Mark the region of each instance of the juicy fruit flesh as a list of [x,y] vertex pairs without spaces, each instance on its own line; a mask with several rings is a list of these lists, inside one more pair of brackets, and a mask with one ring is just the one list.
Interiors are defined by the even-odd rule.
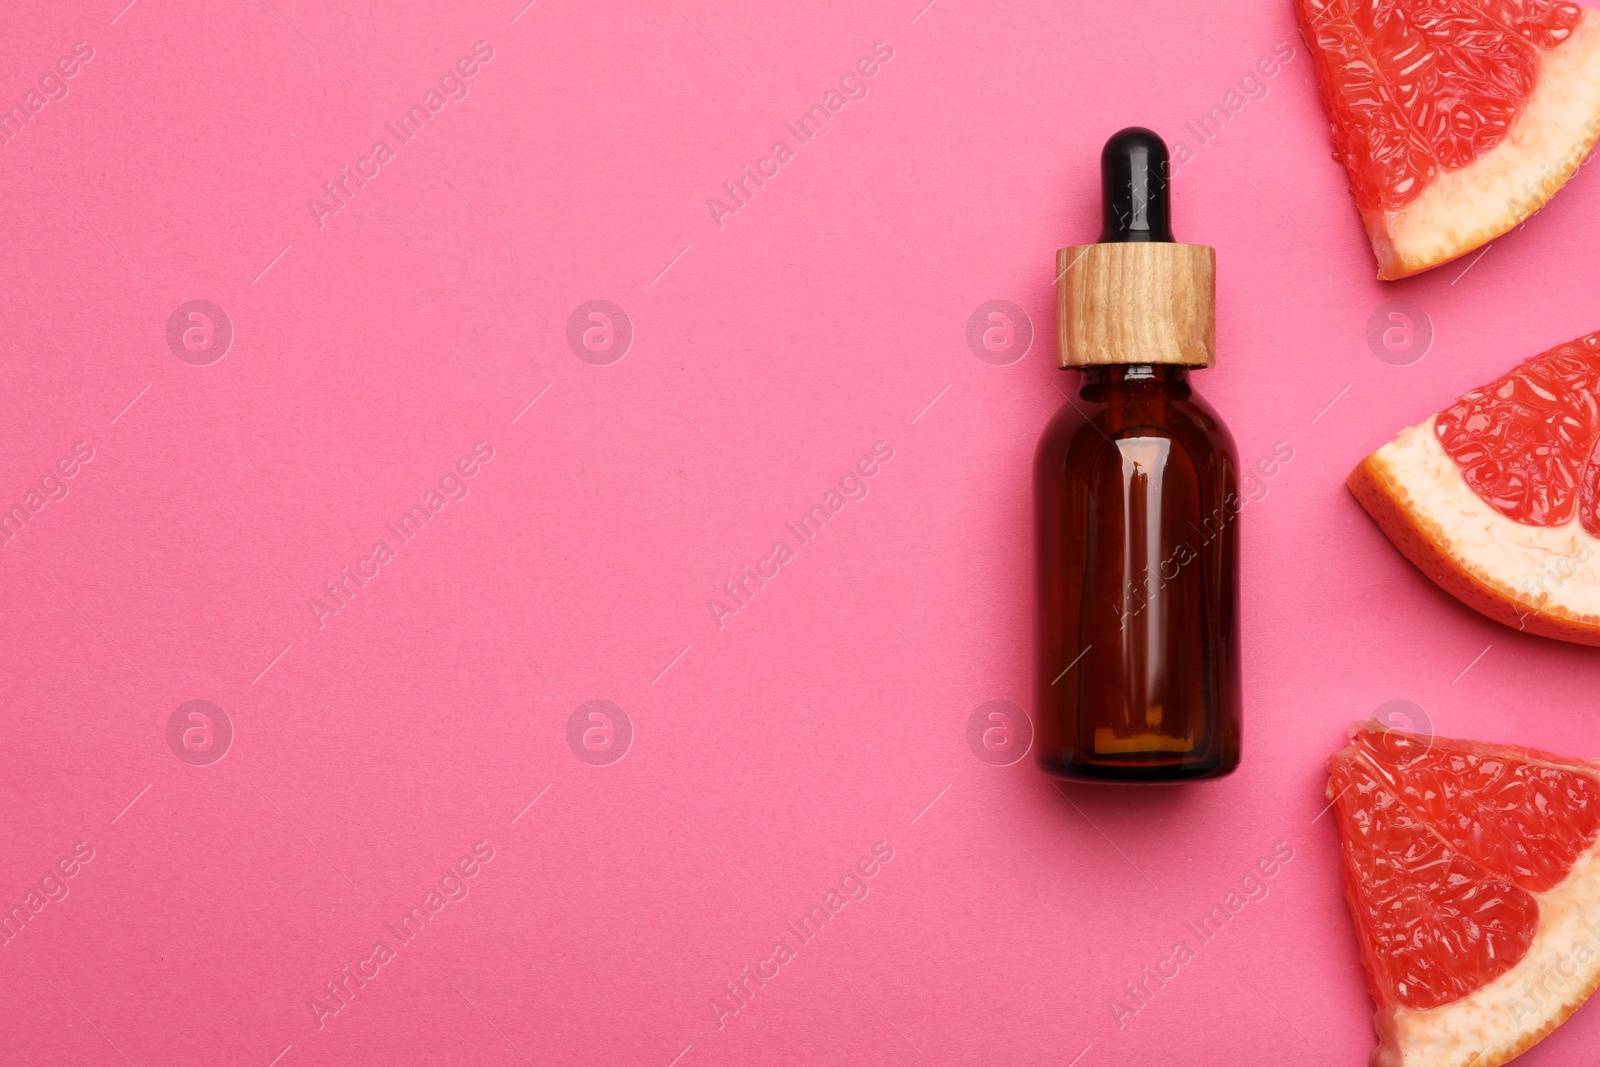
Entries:
[[1600,465],[1594,462],[1600,438],[1600,335],[1599,331],[1531,358],[1501,378],[1466,394],[1436,418],[1435,431],[1442,446],[1461,471],[1467,483],[1487,505],[1508,518],[1532,526],[1561,526],[1577,512],[1583,529],[1600,537]]
[[1540,921],[1537,896],[1558,884],[1600,833],[1600,781],[1596,768],[1539,752],[1474,742],[1418,738],[1369,721],[1352,727],[1351,745],[1330,759],[1329,774],[1341,831],[1344,881],[1374,1001],[1423,1011],[1455,1002],[1509,970],[1527,953]]
[[1600,833],[1600,783],[1590,772],[1574,770],[1564,759],[1552,764],[1533,752],[1440,738],[1425,742],[1397,730],[1377,736],[1365,732],[1352,740],[1384,783],[1453,850],[1485,869],[1533,893],[1544,893],[1560,882],[1589,843]]
[[1451,851],[1363,766],[1356,764],[1334,775],[1335,788],[1343,789],[1352,807],[1347,830],[1347,895],[1358,899],[1365,911],[1360,924],[1362,952],[1375,1001],[1425,1010],[1455,1001],[1489,982],[1520,960],[1530,946],[1537,921],[1537,905],[1529,893],[1475,869]]
[[1323,98],[1331,121],[1336,157],[1345,162],[1355,197],[1362,210],[1396,210],[1416,200],[1442,171],[1458,170],[1481,158],[1504,139],[1533,90],[1542,53],[1570,37],[1583,12],[1576,4],[1548,0],[1297,0],[1302,33],[1312,48]]

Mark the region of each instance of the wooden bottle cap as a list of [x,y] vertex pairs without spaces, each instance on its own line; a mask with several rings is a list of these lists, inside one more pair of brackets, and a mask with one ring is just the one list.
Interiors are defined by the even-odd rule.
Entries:
[[1112,364],[1178,364],[1197,367],[1213,367],[1215,356],[1215,251],[1210,246],[1174,243],[1169,240],[1078,245],[1057,250],[1060,363],[1063,368]]

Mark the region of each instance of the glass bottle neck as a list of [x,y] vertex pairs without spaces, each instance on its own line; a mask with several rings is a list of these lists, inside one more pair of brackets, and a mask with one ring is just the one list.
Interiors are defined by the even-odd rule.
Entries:
[[1082,386],[1112,385],[1125,382],[1133,383],[1137,382],[1187,384],[1190,367],[1179,364],[1107,364],[1083,367]]

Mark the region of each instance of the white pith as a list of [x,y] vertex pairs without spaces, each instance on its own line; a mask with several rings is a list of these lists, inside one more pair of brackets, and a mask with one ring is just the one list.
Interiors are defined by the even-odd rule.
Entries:
[[1539,527],[1516,522],[1491,508],[1466,482],[1460,470],[1437,438],[1434,415],[1422,424],[1408,428],[1372,456],[1395,489],[1399,503],[1467,574],[1494,590],[1520,611],[1600,626],[1600,541],[1581,527],[1577,515],[1561,526]]
[[1401,277],[1453,259],[1512,229],[1543,205],[1576,170],[1600,135],[1600,12],[1586,9],[1569,38],[1543,55],[1534,90],[1504,139],[1486,154],[1460,170],[1442,172],[1416,201],[1394,211],[1373,210],[1362,213],[1384,278]]
[[1425,1011],[1399,1007],[1390,1020],[1378,1019],[1378,1030],[1385,1037],[1373,1057],[1373,1067],[1494,1067],[1523,1052],[1558,1024],[1600,984],[1600,844],[1599,840],[1580,856],[1565,879],[1547,892],[1537,895],[1539,914],[1538,930],[1526,954],[1515,966],[1484,987],[1451,1004]]

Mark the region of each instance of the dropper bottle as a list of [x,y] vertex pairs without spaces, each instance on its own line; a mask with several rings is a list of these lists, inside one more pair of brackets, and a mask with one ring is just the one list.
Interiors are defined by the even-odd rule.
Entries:
[[1103,228],[1098,243],[1060,249],[1057,262],[1061,366],[1080,373],[1038,444],[1035,468],[1037,543],[1036,704],[1039,766],[1057,777],[1098,782],[1165,782],[1220,777],[1238,766],[1241,743],[1241,693],[1239,660],[1237,456],[1231,437],[1214,411],[1190,388],[1189,371],[1214,365],[1214,249],[1175,242],[1171,230],[1167,147],[1153,131],[1136,127],[1114,134],[1101,153]]

